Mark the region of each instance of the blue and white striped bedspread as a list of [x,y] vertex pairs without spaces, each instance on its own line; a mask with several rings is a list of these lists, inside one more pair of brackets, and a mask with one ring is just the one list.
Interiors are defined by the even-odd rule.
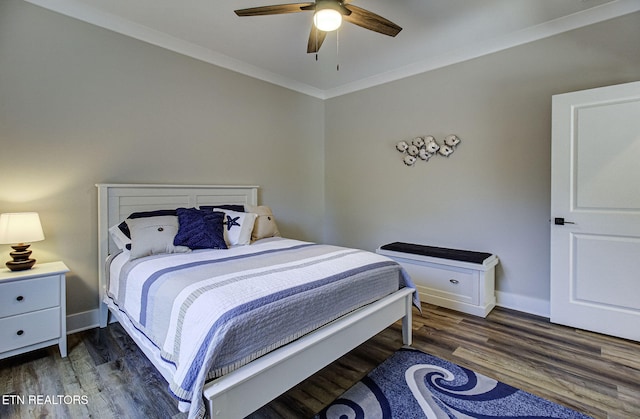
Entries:
[[118,278],[110,278],[109,295],[137,328],[159,349],[162,358],[175,366],[175,374],[168,386],[175,396],[183,402],[197,402],[191,407],[200,410],[201,391],[207,379],[223,375],[278,347],[283,345],[347,313],[392,293],[402,287],[412,285],[398,264],[386,257],[365,251],[278,238],[226,250],[204,250],[183,254],[161,255],[132,260],[124,265]]

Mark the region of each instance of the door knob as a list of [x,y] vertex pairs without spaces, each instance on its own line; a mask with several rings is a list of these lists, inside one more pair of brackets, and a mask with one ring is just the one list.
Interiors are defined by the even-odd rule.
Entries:
[[574,224],[576,224],[573,222],[565,221],[565,219],[561,217],[558,217],[554,218],[554,224],[557,225]]

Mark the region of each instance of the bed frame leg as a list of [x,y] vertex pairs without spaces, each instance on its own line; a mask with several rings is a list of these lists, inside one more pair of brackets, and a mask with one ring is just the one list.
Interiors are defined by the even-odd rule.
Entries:
[[412,344],[412,295],[410,294],[406,299],[406,313],[402,320],[402,330],[403,344],[408,346]]
[[108,322],[109,312],[107,305],[102,302],[101,301],[99,308],[99,326],[100,328],[104,328],[106,327]]

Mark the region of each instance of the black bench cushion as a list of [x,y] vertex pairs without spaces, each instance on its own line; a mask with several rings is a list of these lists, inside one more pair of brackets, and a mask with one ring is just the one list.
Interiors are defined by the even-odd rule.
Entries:
[[395,242],[381,246],[381,249],[398,252],[415,254],[419,255],[467,262],[481,264],[488,258],[492,256],[492,254],[488,253],[464,250],[453,249],[429,246],[417,244],[399,242]]

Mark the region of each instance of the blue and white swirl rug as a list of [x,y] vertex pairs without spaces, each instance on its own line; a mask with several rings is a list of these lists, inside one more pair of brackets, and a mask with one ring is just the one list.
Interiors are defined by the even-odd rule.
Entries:
[[459,419],[480,418],[534,418],[585,419],[590,417],[482,375],[457,365],[414,349],[404,348],[395,353],[316,416],[316,419],[356,419],[455,418]]

